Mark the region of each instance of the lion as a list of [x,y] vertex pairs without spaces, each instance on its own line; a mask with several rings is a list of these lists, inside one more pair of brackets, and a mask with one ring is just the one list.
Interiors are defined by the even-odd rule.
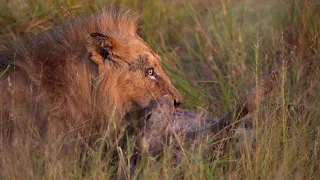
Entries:
[[[47,144],[65,140],[67,136],[77,137],[78,135],[87,136],[100,132],[103,127],[116,127],[120,130],[123,123],[122,119],[129,113],[146,107],[151,101],[155,101],[164,96],[169,96],[174,107],[180,106],[182,98],[179,92],[173,85],[161,65],[161,57],[151,49],[149,45],[137,34],[137,28],[138,16],[127,10],[109,10],[87,17],[75,19],[61,26],[53,28],[35,35],[31,35],[11,44],[0,50],[0,71],[8,70],[0,80],[1,146],[5,143],[12,147],[28,142],[28,138],[36,140],[38,148],[43,142]],[[66,140],[63,144],[70,143]]]

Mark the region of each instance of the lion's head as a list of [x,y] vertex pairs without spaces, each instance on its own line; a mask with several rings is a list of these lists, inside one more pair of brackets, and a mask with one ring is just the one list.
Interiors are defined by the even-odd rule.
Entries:
[[[39,129],[44,132],[51,128],[58,132],[62,131],[80,122],[92,122],[98,126],[109,117],[114,110],[120,117],[133,110],[145,108],[149,103],[167,95],[171,98],[172,105],[179,106],[182,101],[181,95],[173,85],[161,66],[161,58],[137,34],[136,17],[127,11],[118,11],[110,10],[91,16],[86,19],[76,19],[66,24],[41,33],[23,38],[0,52],[0,70],[10,64],[12,68],[8,72],[0,81],[0,87],[4,94],[0,99],[6,103],[3,107],[6,114],[21,118],[30,118],[30,109],[35,111],[32,118],[40,120]],[[19,102],[19,107],[15,108],[12,102]]]
[[[63,151],[74,150],[72,142],[78,142],[80,135],[88,142],[94,141],[102,133],[108,132],[109,141],[113,141],[113,135],[117,135],[118,131],[122,130],[123,117],[135,109],[144,110],[148,105],[164,96],[170,97],[171,106],[179,106],[181,102],[181,95],[173,85],[161,66],[161,58],[136,33],[136,18],[126,11],[119,11],[109,10],[85,19],[76,19],[65,24],[40,33],[22,38],[0,50],[0,71],[9,66],[7,73],[0,80],[1,100],[0,113],[0,142],[8,141],[14,147],[21,147],[32,138],[36,145],[40,139],[46,142],[53,157]],[[109,122],[115,123],[113,127],[109,126]]]
[[[161,66],[161,57],[156,53],[136,34],[109,34],[107,35],[95,32],[90,34],[87,39],[87,49],[90,54],[89,58],[98,65],[99,74],[107,79],[104,83],[108,84],[107,88],[104,92],[108,95],[108,91],[113,92],[112,95],[115,103],[122,109],[130,109],[134,107],[142,108],[147,106],[152,100],[156,100],[165,95],[169,95],[172,99],[173,106],[179,106],[182,100],[181,96],[177,89],[172,85],[170,80]],[[109,83],[113,83],[111,87]],[[110,87],[114,88],[111,91]]]

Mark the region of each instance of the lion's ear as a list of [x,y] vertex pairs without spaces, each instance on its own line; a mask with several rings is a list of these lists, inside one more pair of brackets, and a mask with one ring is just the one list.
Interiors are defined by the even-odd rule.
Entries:
[[117,41],[113,38],[109,36],[106,36],[100,33],[94,32],[89,35],[87,39],[87,49],[90,54],[91,52],[91,56],[96,56],[100,57],[103,61],[107,60],[111,55],[112,57],[112,50],[118,45]]
[[87,51],[89,52],[90,56],[89,56],[92,61],[96,63],[99,67],[99,71],[101,71],[104,63],[107,60],[111,57],[113,53],[112,52],[118,45],[117,41],[113,38],[108,36],[106,36],[100,33],[94,32],[96,33],[91,33],[87,38]]

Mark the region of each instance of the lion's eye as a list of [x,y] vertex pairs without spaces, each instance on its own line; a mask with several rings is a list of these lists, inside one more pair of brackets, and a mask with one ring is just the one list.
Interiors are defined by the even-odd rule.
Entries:
[[150,67],[151,68],[147,68],[145,73],[147,77],[148,76],[154,76],[154,68]]

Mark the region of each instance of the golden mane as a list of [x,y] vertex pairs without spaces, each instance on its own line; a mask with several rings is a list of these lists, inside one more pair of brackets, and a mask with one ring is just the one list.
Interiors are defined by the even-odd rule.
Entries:
[[[111,105],[109,101],[104,104],[99,106],[93,106],[96,102],[91,96],[94,90],[93,88],[95,81],[90,74],[95,74],[96,70],[88,68],[85,64],[91,63],[88,61],[87,42],[88,35],[94,32],[98,32],[107,35],[111,35],[116,38],[120,37],[124,34],[131,36],[136,36],[138,16],[129,10],[123,10],[111,8],[105,9],[101,12],[85,18],[76,18],[63,25],[58,26],[38,34],[25,37],[0,50],[0,71],[2,71],[11,65],[6,75],[1,79],[3,88],[7,86],[7,76],[10,77],[16,73],[22,84],[30,84],[34,89],[29,96],[33,96],[32,93],[38,93],[37,100],[47,112],[40,116],[47,116],[47,114],[57,114],[65,116],[65,119],[73,120],[82,119],[93,119],[97,118],[101,121],[107,117],[109,113],[106,109],[108,109],[107,105]],[[109,87],[113,83],[108,83],[104,80],[105,85],[111,94],[113,88]],[[109,80],[112,80],[114,75],[110,74]],[[95,107],[94,111],[87,107]],[[87,103],[85,106],[83,102]]]

